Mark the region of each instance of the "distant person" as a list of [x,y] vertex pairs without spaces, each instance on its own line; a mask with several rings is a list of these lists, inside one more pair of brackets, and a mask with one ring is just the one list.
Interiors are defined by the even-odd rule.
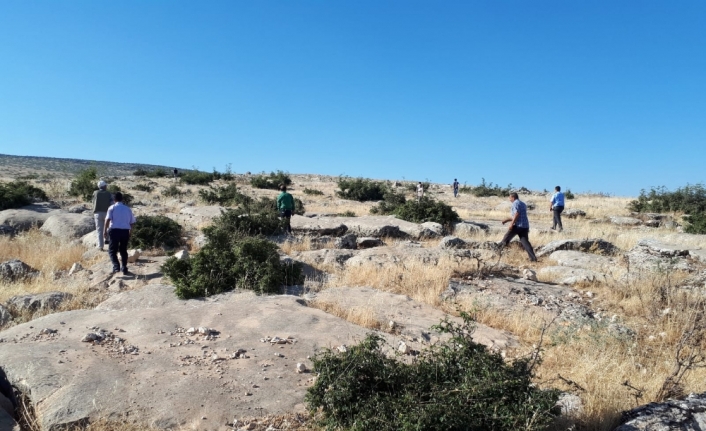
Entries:
[[113,198],[111,193],[107,191],[107,183],[101,179],[97,184],[99,190],[94,191],[92,201],[93,212],[97,236],[97,248],[103,251],[104,249],[104,241],[103,230],[108,209],[113,202]]
[[550,203],[550,209],[553,213],[553,224],[551,229],[556,231],[557,227],[559,232],[563,231],[563,227],[561,217],[561,213],[563,212],[565,205],[565,199],[564,195],[561,191],[560,185],[555,187],[555,192],[552,196]]
[[454,197],[457,197],[459,189],[459,182],[456,180],[458,179],[454,179],[453,185],[453,189]]
[[[117,192],[114,197],[115,203],[108,208],[104,226],[104,236],[110,239],[109,246],[109,254],[113,267],[113,273],[120,271],[125,275],[129,273],[127,268],[128,258],[127,249],[130,236],[131,230],[136,220],[130,208],[123,204],[123,196],[121,192]],[[118,260],[118,252],[123,266],[121,266]]]
[[279,188],[281,192],[278,196],[276,200],[277,204],[277,208],[280,213],[280,216],[285,219],[285,226],[287,234],[291,234],[291,227],[290,220],[295,208],[295,204],[293,196],[287,192],[286,186],[282,183]]
[[422,199],[424,195],[424,188],[422,183],[420,182],[418,182],[416,189],[417,198],[417,202],[421,202]]
[[178,176],[178,172],[177,168],[174,168],[173,171],[173,177],[175,181],[176,181],[176,180]]
[[511,210],[511,217],[502,221],[502,225],[511,221],[508,231],[504,236],[500,243],[504,247],[508,246],[510,242],[516,235],[519,236],[521,244],[529,256],[531,262],[536,262],[537,260],[533,248],[528,238],[529,232],[529,223],[527,215],[527,207],[525,203],[519,200],[518,194],[514,192],[510,194],[509,199],[512,203]]

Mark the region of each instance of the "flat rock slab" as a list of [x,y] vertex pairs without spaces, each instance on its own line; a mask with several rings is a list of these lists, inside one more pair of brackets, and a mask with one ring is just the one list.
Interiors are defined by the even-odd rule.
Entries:
[[61,213],[61,210],[56,209],[38,208],[40,209],[33,208],[31,209],[12,209],[0,211],[0,225],[7,225],[11,227],[16,231],[25,231],[35,227],[41,227],[48,218],[54,214]]
[[178,215],[171,215],[167,214],[167,216],[173,219],[181,224],[185,224],[191,227],[199,227],[206,223],[210,223],[211,220],[221,215],[222,211],[226,211],[226,208],[221,206],[188,206],[181,209]]
[[641,220],[633,217],[617,216],[611,216],[607,219],[613,224],[621,226],[637,226],[643,223]]
[[638,407],[622,414],[627,421],[615,429],[615,431],[669,431],[674,430],[697,431],[706,429],[706,393],[700,394],[691,394],[683,400],[670,400],[660,403],[652,403]]
[[289,220],[293,231],[307,235],[323,236],[324,235],[340,236],[346,233],[348,229],[346,225],[341,222],[338,217],[308,217],[295,215]]
[[473,252],[469,250],[444,249],[436,248],[419,248],[400,246],[384,246],[359,251],[352,257],[344,262],[346,267],[354,267],[368,265],[374,265],[382,267],[389,265],[396,265],[407,262],[414,262],[432,265],[437,265],[441,259],[445,258],[452,259],[460,259],[469,258]]
[[565,285],[573,285],[581,283],[597,283],[606,281],[606,276],[602,273],[588,269],[566,266],[549,266],[541,268],[538,272],[538,277],[545,279],[550,279],[552,282]]
[[550,255],[556,251],[564,250],[568,250],[588,252],[596,254],[609,255],[613,255],[619,252],[619,249],[611,243],[599,238],[594,238],[592,239],[570,239],[553,241],[541,247],[536,251],[536,255],[538,258]]
[[45,221],[40,230],[50,234],[51,236],[70,240],[80,238],[86,235],[90,232],[95,232],[95,222],[93,218],[87,215],[72,213],[58,213],[52,215]]
[[629,250],[625,255],[631,267],[643,269],[671,268],[689,271],[694,271],[706,263],[706,250],[698,247],[667,242],[661,239],[649,238],[644,238],[637,243],[633,249]]
[[[426,304],[419,303],[406,296],[380,291],[372,288],[362,287],[338,287],[325,290],[316,295],[315,302],[334,304],[346,310],[357,308],[371,311],[387,330],[396,329],[400,336],[406,340],[429,342],[434,342],[438,340],[438,334],[430,330],[431,326],[437,325],[445,318],[461,323],[461,319],[454,317]],[[475,341],[493,349],[504,350],[517,347],[519,343],[512,335],[504,331],[496,330],[481,324],[477,324],[473,337]],[[394,322],[395,328],[389,328],[389,321]]]
[[410,238],[417,239],[421,236],[432,235],[429,229],[422,228],[419,224],[406,221],[397,218],[393,216],[363,216],[361,217],[339,217],[336,219],[348,227],[348,231],[362,237],[377,237]]
[[[303,399],[311,374],[296,374],[296,363],[312,364],[306,357],[321,348],[352,344],[364,338],[368,330],[305,305],[295,296],[259,296],[249,293],[231,293],[207,299],[183,301],[175,298],[169,286],[149,285],[139,291],[126,292],[115,296],[95,310],[78,310],[48,315],[1,332],[0,361],[11,383],[21,388],[34,404],[42,430],[53,430],[64,424],[110,417],[126,417],[146,427],[166,428],[197,424],[199,430],[225,430],[234,417],[275,414],[304,409]],[[91,328],[100,328],[111,332],[123,341],[104,345],[80,342]],[[188,335],[176,329],[205,326],[219,332],[218,336],[209,340],[201,335]],[[259,340],[266,336],[295,337],[291,343],[270,345]],[[248,359],[230,359],[238,349],[245,349]],[[40,335],[41,328],[56,329],[56,334]]]
[[292,258],[316,267],[325,266],[342,269],[347,260],[355,256],[356,251],[352,250],[326,249],[319,249],[321,250],[316,250],[292,253]]
[[604,273],[608,273],[613,271],[618,267],[618,263],[615,258],[577,251],[567,250],[560,250],[552,253],[549,257],[549,259],[557,262],[559,266],[563,266],[586,269]]

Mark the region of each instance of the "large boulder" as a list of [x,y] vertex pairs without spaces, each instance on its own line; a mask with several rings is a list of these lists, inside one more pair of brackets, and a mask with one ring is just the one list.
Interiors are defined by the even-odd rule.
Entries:
[[7,282],[12,282],[23,279],[36,276],[40,273],[36,270],[18,259],[14,259],[1,263],[0,264],[0,280]]
[[439,248],[445,249],[466,248],[468,244],[464,240],[455,236],[447,236],[442,238],[439,244]]
[[582,210],[573,208],[568,208],[563,211],[561,215],[566,218],[572,219],[576,219],[580,217],[584,217],[586,216],[586,212]]
[[558,265],[570,267],[587,269],[599,272],[607,273],[612,271],[619,265],[616,259],[611,257],[571,250],[559,250],[561,251],[556,251],[549,255],[549,259],[555,261]]
[[560,250],[570,250],[587,252],[606,255],[613,255],[619,252],[619,249],[611,243],[599,238],[595,238],[591,239],[570,239],[553,241],[541,247],[536,252],[537,258],[549,255]]
[[345,234],[348,229],[346,225],[341,222],[337,217],[307,217],[295,215],[289,220],[293,231],[299,233],[307,235],[318,236],[328,235],[335,236],[341,236]]
[[0,225],[6,225],[11,227],[16,231],[25,231],[35,227],[41,227],[50,216],[61,212],[62,211],[49,204],[35,204],[16,209],[11,209],[0,211]]
[[483,223],[464,221],[454,224],[454,234],[458,235],[471,236],[480,233],[488,233],[490,229],[488,225]]
[[6,304],[10,308],[19,313],[24,312],[33,312],[40,309],[55,310],[64,302],[71,299],[74,295],[64,292],[47,292],[43,293],[17,296],[16,296],[9,299]]
[[319,250],[306,251],[293,253],[294,258],[310,265],[318,267],[327,267],[333,269],[342,268],[346,261],[356,255],[356,252],[352,250],[340,249],[321,249]]
[[[119,293],[100,309],[71,311],[51,314],[3,331],[2,337],[13,342],[0,343],[0,361],[10,381],[28,395],[36,410],[40,429],[51,430],[83,421],[122,417],[146,428],[178,428],[184,424],[196,424],[195,429],[208,430],[224,429],[232,420],[257,414],[274,415],[305,410],[304,397],[313,375],[296,373],[296,364],[301,363],[311,370],[310,356],[323,346],[353,345],[365,337],[369,330],[305,305],[303,300],[294,296],[258,296],[251,292],[233,292],[209,298],[185,301],[177,299],[171,290],[164,286],[147,285],[144,289]],[[410,348],[421,349],[422,344],[409,341]],[[57,331],[49,334],[41,332],[42,327]]]
[[623,414],[624,423],[615,429],[615,431],[670,431],[674,430],[693,431],[700,431],[706,429],[706,393],[691,394],[682,400],[670,400],[660,403],[652,403],[638,407]]
[[16,229],[9,225],[0,225],[0,237],[5,236],[7,236],[11,237],[15,235],[16,231],[14,230]]
[[613,224],[620,226],[637,226],[643,223],[641,220],[633,217],[617,216],[610,216],[609,221]]
[[70,240],[80,238],[90,232],[95,232],[95,222],[93,218],[87,215],[70,213],[60,213],[51,215],[44,223],[40,230],[44,232],[48,233],[52,236]]
[[706,264],[706,252],[698,247],[691,247],[672,243],[668,243],[654,238],[643,238],[634,247],[625,254],[625,256],[631,268],[652,270],[660,268],[670,268],[691,271],[696,269],[693,260]]
[[420,224],[420,229],[419,238],[435,238],[443,236],[444,232],[444,229],[442,224],[435,222],[425,222]]

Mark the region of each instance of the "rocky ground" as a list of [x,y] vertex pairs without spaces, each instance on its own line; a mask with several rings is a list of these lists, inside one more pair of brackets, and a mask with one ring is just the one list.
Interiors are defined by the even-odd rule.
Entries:
[[[546,357],[537,377],[538,385],[565,390],[564,414],[556,429],[677,429],[656,424],[678,421],[682,429],[703,429],[701,396],[643,407],[622,417],[620,413],[655,399],[674,369],[673,353],[687,342],[700,353],[702,339],[684,339],[688,322],[681,316],[699,311],[698,299],[706,288],[706,238],[680,233],[678,215],[631,214],[625,209],[626,199],[586,195],[569,202],[562,234],[551,230],[546,194],[537,192],[520,195],[531,207],[532,241],[540,261],[532,264],[518,245],[500,251],[496,245],[505,229],[500,222],[508,212],[506,198],[453,197],[448,185],[432,185],[429,194],[452,205],[464,220],[451,231],[435,223],[418,224],[367,213],[373,204],[347,201],[335,196],[335,178],[295,174],[292,194],[304,201],[308,213],[292,218],[293,236],[270,238],[280,245],[282,258],[304,263],[307,282],[267,297],[238,290],[204,299],[179,300],[159,268],[173,250],[133,251],[130,276],[112,275],[106,253],[96,250],[93,220],[85,205],[53,187],[50,201],[0,213],[0,303],[0,394],[0,430],[17,427],[19,397],[30,401],[38,430],[97,421],[123,421],[160,429],[301,429],[306,414],[304,395],[316,376],[311,371],[311,357],[322,349],[343,349],[361,340],[371,329],[383,335],[391,347],[410,357],[439,338],[429,328],[444,318],[457,319],[459,309],[471,311],[478,321],[474,339],[511,360],[541,346]],[[195,253],[206,240],[199,230],[220,214],[222,207],[205,205],[198,198],[199,186],[179,185],[184,195],[170,198],[161,194],[173,181],[125,176],[107,179],[135,196],[136,215],[163,214],[183,224],[187,252]],[[77,258],[43,266],[50,253],[24,253],[37,230],[57,248],[69,247]],[[706,389],[696,356],[694,366],[680,376],[681,396]],[[253,196],[275,196],[276,192],[249,188],[247,176],[237,176],[242,191]],[[614,368],[595,369],[598,351]],[[152,192],[134,190],[137,184],[150,184]],[[304,195],[303,189],[319,189],[323,195]]]

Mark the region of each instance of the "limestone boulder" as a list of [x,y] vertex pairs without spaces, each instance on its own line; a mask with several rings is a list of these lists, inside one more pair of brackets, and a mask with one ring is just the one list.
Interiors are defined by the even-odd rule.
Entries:
[[403,264],[413,264],[436,265],[443,259],[461,260],[471,257],[472,252],[469,250],[461,250],[433,248],[421,248],[402,246],[386,246],[363,250],[344,262],[346,267],[356,267],[370,265],[381,267]]
[[593,270],[597,272],[608,273],[614,270],[619,265],[617,259],[611,257],[571,250],[559,250],[561,251],[556,251],[549,255],[549,260],[556,262],[559,266],[563,266]]
[[630,250],[624,255],[632,268],[654,270],[660,268],[664,269],[667,268],[679,269],[687,271],[692,271],[696,269],[695,263],[706,264],[706,251],[698,247],[692,247],[673,243],[665,242],[664,240],[651,238],[643,238]]
[[383,241],[379,238],[369,237],[360,237],[356,239],[357,249],[364,249],[383,246],[384,245]]
[[459,235],[468,236],[475,235],[479,233],[487,233],[490,229],[488,225],[483,223],[465,221],[454,224],[454,234]]
[[0,211],[0,225],[5,225],[9,226],[18,232],[28,230],[34,227],[41,227],[50,216],[61,212],[62,211],[50,205],[42,205],[36,204],[34,205],[26,206],[19,209],[11,209]]
[[633,217],[617,216],[611,216],[607,219],[609,219],[610,223],[620,226],[637,226],[642,224],[641,220]]
[[336,219],[348,227],[348,232],[354,233],[358,236],[364,236],[381,238],[383,237],[419,239],[423,232],[419,224],[406,221],[397,218],[393,216],[363,216],[361,217],[339,217]]
[[587,252],[606,255],[614,255],[619,252],[619,249],[611,243],[599,238],[595,238],[591,239],[570,239],[553,241],[539,248],[536,252],[536,256],[538,257],[548,256],[556,251],[565,250],[570,250]]
[[1,304],[0,305],[0,326],[3,326],[10,322],[13,318],[12,314],[10,312],[6,307]]
[[439,244],[439,248],[445,249],[466,248],[468,244],[464,240],[455,236],[447,236],[442,238]]
[[338,217],[307,217],[295,215],[289,221],[294,232],[307,235],[316,236],[330,235],[333,236],[341,236],[347,232],[348,228]]
[[37,276],[39,272],[23,262],[17,259],[14,259],[0,263],[0,280],[7,282],[11,282]]
[[93,218],[87,215],[82,214],[66,213],[63,212],[52,215],[45,221],[40,230],[44,232],[48,233],[52,236],[70,240],[80,238],[86,235],[90,232],[95,232],[95,223]]
[[342,268],[346,261],[356,255],[356,251],[350,250],[328,249],[320,249],[293,253],[293,258],[313,266],[318,267]]
[[334,247],[337,249],[357,249],[357,235],[350,233],[348,233],[334,240]]
[[94,228],[94,230],[92,231],[87,233],[83,236],[81,237],[80,242],[83,245],[88,248],[98,247],[97,246],[98,244],[97,233]]
[[215,218],[221,215],[222,212],[226,210],[226,208],[221,206],[214,205],[210,206],[189,206],[181,208],[178,214],[172,217],[174,220],[183,225],[193,228],[199,228],[211,222]]
[[[370,331],[307,305],[296,296],[258,296],[250,292],[233,292],[205,299],[181,301],[164,286],[149,285],[137,291],[126,291],[111,298],[112,303],[95,310],[76,310],[48,315],[3,331],[0,336],[10,342],[0,343],[0,359],[9,381],[28,395],[35,408],[40,429],[50,430],[84,421],[125,417],[146,428],[175,429],[185,424],[197,424],[196,428],[202,430],[224,429],[233,419],[258,415],[274,415],[305,410],[304,397],[308,386],[297,370],[297,363],[312,369],[310,357],[324,346],[352,345],[363,339]],[[411,349],[421,349],[421,343],[409,342]],[[275,337],[284,340],[283,344],[268,342]],[[39,328],[48,328],[57,332],[45,334]]]
[[549,266],[541,268],[538,272],[538,276],[545,280],[549,280],[555,283],[566,285],[573,285],[581,283],[592,283],[605,282],[606,278],[605,274],[590,270],[581,268],[577,268],[566,266]]
[[33,312],[41,309],[52,310],[56,310],[64,302],[69,300],[74,296],[69,293],[63,292],[46,292],[44,293],[16,296],[9,299],[6,304],[9,308],[14,310],[19,313],[24,312]]
[[661,403],[652,403],[638,407],[623,414],[623,423],[614,430],[617,431],[670,431],[674,430],[695,431],[706,429],[706,393],[691,394],[682,400],[675,400],[671,399]]
[[440,223],[432,222],[424,222],[419,225],[420,229],[419,238],[435,238],[443,236],[444,232],[444,228]]
[[574,208],[566,208],[562,213],[562,218],[576,219],[586,217],[586,212],[582,210]]
[[0,237],[5,236],[11,237],[15,235],[16,231],[15,230],[12,226],[8,225],[0,225]]

